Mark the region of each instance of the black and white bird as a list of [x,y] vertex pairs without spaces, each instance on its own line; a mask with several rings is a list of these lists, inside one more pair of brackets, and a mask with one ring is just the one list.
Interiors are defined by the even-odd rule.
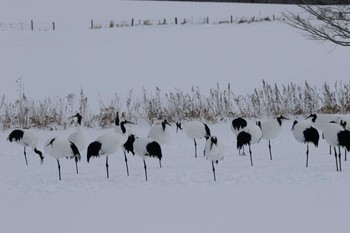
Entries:
[[[321,132],[324,132],[324,127],[325,127],[331,122],[339,122],[340,120],[339,116],[332,114],[319,114],[313,113],[311,114],[304,119],[309,120],[313,127],[314,127]],[[332,146],[330,146],[329,148],[329,152],[331,155],[332,151]]]
[[154,157],[159,159],[159,164],[161,168],[161,166],[162,152],[160,144],[156,141],[150,138],[146,137],[134,137],[133,148],[136,155],[140,156],[143,160],[145,173],[145,177],[146,181],[148,180],[146,160],[147,158]]
[[[241,117],[236,117],[238,118],[233,119],[231,123],[231,131],[235,134],[236,138],[237,136],[241,130],[247,126],[248,124],[247,120],[245,120],[245,119]],[[240,150],[239,151],[239,155],[245,155],[244,149],[244,145],[242,148],[243,150],[242,154]]]
[[59,160],[61,158],[74,158],[76,167],[76,172],[78,175],[78,161],[80,161],[81,157],[79,150],[76,145],[72,142],[71,142],[64,138],[58,137],[54,137],[49,139],[45,142],[44,148],[45,152],[51,156],[57,161],[59,177],[59,180],[61,180],[61,168]]
[[195,148],[195,156],[197,159],[197,144],[196,139],[206,138],[206,139],[210,137],[211,135],[208,125],[200,121],[191,121],[187,122],[182,122],[184,123],[178,122],[176,124],[176,132],[178,132],[178,129],[183,130],[189,138],[193,139]]
[[288,118],[287,118],[282,115],[281,115],[274,119],[269,119],[265,121],[262,122],[258,121],[257,123],[260,127],[262,131],[262,139],[264,139],[268,140],[268,144],[270,157],[270,160],[272,160],[271,143],[271,139],[274,139],[278,137],[282,130],[282,124],[283,120],[288,120]]
[[214,163],[218,164],[219,160],[223,160],[224,144],[215,136],[210,136],[206,141],[204,152],[204,156],[209,160],[210,160],[212,164],[212,168],[214,179],[215,182],[216,180],[215,166]]
[[[131,145],[129,141],[131,138],[130,135],[132,134],[130,128],[124,125],[124,129],[122,129],[120,122],[119,114],[118,110],[116,113],[115,122],[115,130],[117,133],[124,134],[123,131],[126,131],[126,134],[128,138],[127,141],[123,144],[121,146],[122,149],[124,154],[124,160],[125,160],[127,176],[129,176],[128,160],[127,157],[126,153],[128,153],[133,152],[128,149],[129,144],[130,145],[132,146],[132,142]],[[130,137],[130,139],[129,138]]]
[[76,145],[80,152],[81,152],[86,149],[85,148],[86,143],[85,142],[85,137],[83,132],[81,123],[82,119],[82,117],[78,112],[77,114],[69,118],[77,118],[77,124],[76,131],[69,135],[68,140],[69,141],[73,142]]
[[[345,129],[340,125],[334,122],[329,122],[328,125],[324,127],[324,131],[323,134],[324,138],[328,144],[334,148],[334,152],[336,164],[336,170],[338,171],[342,171],[341,162],[341,156],[340,147],[344,147],[346,151],[350,151],[350,131],[346,129]],[[336,148],[337,146],[339,150],[339,153],[337,153]],[[337,155],[338,157],[338,162],[337,159]],[[338,168],[338,164],[339,162],[339,166]]]
[[[125,125],[126,124],[133,124],[132,122],[125,120],[124,120],[120,123],[120,127],[122,131],[122,133],[112,132],[110,132],[103,134],[97,138],[94,142],[90,143],[87,149],[87,162],[89,162],[92,157],[100,157],[101,155],[105,155],[106,157],[106,166],[107,178],[109,178],[109,169],[108,158],[110,155],[115,153],[127,140],[129,135],[126,130]],[[128,173],[128,168],[127,161],[126,162],[127,171]]]
[[323,128],[329,124],[327,123],[333,122],[331,121],[338,122],[339,120],[339,116],[332,114],[319,114],[313,113],[311,114],[304,119],[309,119],[313,127],[314,127],[319,130],[323,132],[324,130]]
[[315,128],[308,122],[304,121],[300,121],[294,120],[292,128],[293,134],[296,140],[302,143],[306,143],[307,144],[306,157],[306,167],[308,167],[309,146],[309,143],[313,143],[316,147],[318,147],[319,137],[320,139],[319,133],[316,128]]
[[241,150],[244,145],[248,145],[249,149],[251,166],[253,166],[252,156],[251,145],[259,142],[262,136],[262,132],[260,127],[258,125],[254,124],[249,124],[239,132],[237,136],[237,149]]
[[24,147],[24,156],[26,165],[28,165],[28,162],[26,154],[26,147],[31,147],[34,151],[40,157],[41,163],[42,165],[44,159],[43,155],[41,151],[37,149],[38,137],[32,130],[28,129],[16,129],[11,132],[8,137],[7,140],[11,142],[15,142],[20,145]]
[[161,145],[163,145],[167,143],[170,139],[170,131],[168,126],[172,126],[171,125],[165,118],[160,124],[154,124],[150,129],[148,135],[148,137],[156,141]]

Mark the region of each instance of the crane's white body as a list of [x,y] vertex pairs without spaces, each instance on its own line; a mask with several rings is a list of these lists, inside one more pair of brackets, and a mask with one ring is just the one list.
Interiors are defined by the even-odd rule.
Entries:
[[147,152],[146,148],[148,144],[153,142],[154,140],[150,138],[144,137],[136,137],[133,146],[134,146],[134,150],[135,154],[139,156],[143,159],[145,159],[150,156],[147,156],[148,152]]
[[329,123],[333,121],[335,122],[339,122],[339,116],[332,114],[311,114],[314,115],[313,117],[310,117],[311,115],[308,118],[309,121],[311,122],[312,126],[321,131],[324,132],[324,126],[325,128],[328,124]]
[[183,122],[182,124],[182,127],[187,136],[192,139],[197,139],[205,137],[207,134],[206,132],[204,123],[199,121],[191,121],[187,122]]
[[155,124],[150,128],[148,135],[148,137],[156,141],[161,145],[163,145],[169,142],[170,138],[170,130],[165,123],[163,127],[163,122]]
[[310,128],[313,127],[311,123],[308,121],[298,121],[293,128],[293,134],[296,140],[301,143],[305,143],[305,139],[304,132],[305,130]]
[[81,157],[78,149],[74,143],[69,141],[65,138],[58,137],[54,137],[49,139],[45,142],[44,148],[46,153],[52,156],[57,161],[58,167],[59,176],[59,180],[61,180],[61,168],[59,160],[61,158],[67,157],[68,158],[74,158],[75,160],[76,168],[76,172],[78,175],[78,167],[77,163],[80,159]]
[[73,142],[76,145],[80,152],[84,150],[85,150],[86,144],[85,138],[82,127],[80,124],[78,124],[76,130],[76,131],[69,135],[68,140],[69,141]]
[[[61,158],[68,157],[72,157],[75,155],[74,154],[71,148],[71,144],[66,138],[58,137],[54,137],[47,140],[44,145],[44,151],[51,156],[57,160]],[[54,138],[54,142],[50,144],[50,143]]]
[[36,146],[37,147],[38,140],[38,136],[37,135],[33,130],[29,129],[22,129],[23,133],[23,137],[20,140],[14,141],[20,145],[27,147],[31,147],[33,150]]
[[103,134],[96,139],[95,141],[97,141],[101,143],[101,150],[99,151],[99,155],[103,155],[108,156],[118,151],[119,148],[125,143],[127,139],[127,135],[114,132],[109,132],[104,134]]
[[269,139],[267,140],[273,139],[278,137],[282,130],[282,124],[279,123],[277,119],[271,119],[261,122],[261,126],[262,136],[263,139]]
[[213,136],[212,137],[207,140],[206,140],[204,152],[204,156],[209,160],[213,162],[216,162],[223,159],[224,145],[222,141],[218,139],[216,143],[212,143],[212,140],[210,139],[215,137],[217,140],[217,137]]
[[334,147],[335,147],[339,146],[338,133],[344,130],[344,128],[340,125],[336,123],[328,123],[328,124],[324,126],[324,130],[323,134],[324,138],[328,144]]
[[249,144],[253,144],[257,143],[261,140],[262,136],[262,131],[260,127],[258,125],[254,124],[249,124],[239,132],[245,132],[251,135],[251,140]]

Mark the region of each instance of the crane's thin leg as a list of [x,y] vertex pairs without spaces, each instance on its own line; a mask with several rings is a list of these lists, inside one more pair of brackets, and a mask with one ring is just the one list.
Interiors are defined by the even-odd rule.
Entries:
[[272,160],[271,146],[270,141],[269,139],[269,145],[267,146],[269,146],[270,160]]
[[339,171],[341,172],[342,171],[341,164],[341,153],[340,146],[338,147],[339,149],[338,159],[339,163]]
[[307,142],[307,146],[306,157],[306,167],[308,167],[308,162],[309,148],[308,144]]
[[144,164],[145,175],[146,181],[148,181],[147,172],[147,168],[145,160],[143,160]]
[[214,162],[212,160],[212,168],[214,179],[214,181],[216,181],[216,177],[215,170]]
[[336,164],[336,168],[337,172],[339,171],[338,167],[337,156],[336,148],[334,146],[334,152]]
[[78,174],[79,174],[78,169],[78,159],[76,156],[75,158],[76,172]]
[[58,158],[57,161],[58,167],[59,177],[59,181],[61,181],[61,168]]
[[332,146],[330,144],[330,153],[329,153],[331,156],[332,152]]
[[197,144],[195,139],[192,140],[194,140],[195,150],[195,158],[197,158]]
[[161,169],[162,167],[161,160],[159,160],[159,163]]
[[109,167],[108,160],[108,156],[106,156],[106,166],[107,178],[109,178]]
[[252,166],[253,166],[252,155],[251,147],[249,143],[248,147],[249,146],[250,159],[251,165]]
[[26,147],[24,147],[24,152],[25,162],[27,166],[28,164],[26,153]]
[[126,153],[124,150],[124,154],[125,162],[126,166],[127,176],[129,176],[129,172],[127,158]]
[[345,161],[347,161],[347,150],[345,148],[344,153],[345,151]]

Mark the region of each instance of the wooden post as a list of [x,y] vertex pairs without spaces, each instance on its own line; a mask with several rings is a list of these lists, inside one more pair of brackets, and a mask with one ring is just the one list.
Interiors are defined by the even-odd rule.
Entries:
[[56,23],[52,22],[53,30],[54,32],[55,28],[55,24]]
[[209,17],[207,17],[207,24],[209,24]]
[[132,18],[131,23],[132,28],[134,25],[134,18]]
[[177,26],[177,17],[175,17],[175,23]]
[[230,21],[232,25],[233,22],[233,16],[231,14]]
[[34,28],[33,19],[32,21],[31,19],[31,29],[33,32]]
[[93,29],[94,28],[93,19],[91,19],[91,29]]

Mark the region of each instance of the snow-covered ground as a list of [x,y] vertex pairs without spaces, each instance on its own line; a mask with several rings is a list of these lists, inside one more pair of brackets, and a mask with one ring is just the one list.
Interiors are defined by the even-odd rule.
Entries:
[[[325,141],[321,141],[319,147],[310,146],[309,168],[305,168],[305,159],[306,145],[297,142],[290,131],[292,122],[285,122],[284,129],[280,137],[272,142],[273,160],[270,161],[266,140],[252,146],[254,166],[250,166],[249,156],[239,156],[236,147],[236,141],[229,127],[229,123],[210,125],[213,134],[225,142],[224,160],[216,166],[217,181],[214,182],[210,162],[201,156],[194,158],[194,143],[182,131],[176,134],[174,125],[171,131],[172,141],[163,147],[162,169],[155,158],[147,160],[149,182],[145,181],[142,159],[128,155],[130,177],[126,175],[124,159],[121,149],[110,158],[110,179],[106,179],[104,157],[92,159],[88,164],[86,160],[86,151],[82,151],[82,160],[79,164],[80,175],[75,174],[74,160],[61,159],[62,181],[58,181],[57,162],[49,156],[45,158],[43,166],[39,164],[39,158],[32,152],[28,152],[29,166],[25,165],[22,147],[5,141],[9,131],[1,133],[0,148],[0,170],[1,206],[0,217],[2,221],[0,228],[3,232],[97,232],[109,232],[121,231],[130,232],[315,232],[346,232],[348,228],[347,210],[350,206],[347,199],[350,192],[347,183],[350,178],[350,162],[343,162],[343,173],[336,172],[334,157],[330,155]],[[75,129],[56,132],[38,131],[39,139],[39,149],[42,149],[45,140],[52,135],[66,136]],[[84,129],[87,141],[91,142],[106,130]],[[148,127],[135,125],[132,130],[142,136],[147,135]],[[203,151],[204,139],[198,141],[198,152]]]
[[[62,182],[58,181],[57,161],[47,155],[42,166],[36,154],[28,150],[29,166],[25,165],[22,148],[5,140],[11,131],[0,132],[0,232],[117,232],[203,232],[251,233],[264,232],[339,232],[348,232],[348,214],[350,189],[347,185],[350,178],[350,162],[343,162],[343,173],[335,172],[335,159],[329,153],[327,145],[322,139],[318,148],[310,146],[309,168],[305,168],[305,158],[306,146],[297,142],[291,132],[292,121],[287,121],[280,137],[272,142],[273,160],[269,160],[267,141],[252,146],[254,166],[250,167],[249,156],[238,156],[233,135],[229,128],[230,122],[209,125],[213,133],[225,142],[224,160],[217,165],[217,182],[213,181],[210,162],[201,157],[194,158],[194,143],[182,132],[175,134],[174,123],[172,129],[172,141],[163,147],[162,169],[156,160],[148,160],[148,183],[144,178],[143,164],[141,158],[129,156],[130,177],[126,176],[124,159],[120,150],[110,158],[110,180],[105,178],[105,158],[94,159],[88,164],[86,160],[86,151],[82,151],[82,160],[79,164],[80,174],[76,175],[73,161],[62,159]],[[216,83],[225,84],[230,82],[235,93],[246,94],[261,84],[261,80],[282,84],[289,82],[303,83],[306,79],[312,85],[320,85],[324,82],[348,81],[350,70],[348,63],[350,56],[346,48],[339,47],[334,50],[331,44],[322,44],[307,40],[295,29],[276,21],[249,24],[215,25],[178,25],[92,30],[88,29],[91,18],[98,21],[123,20],[132,18],[153,19],[180,17],[209,17],[213,18],[251,16],[280,15],[285,8],[297,11],[295,7],[283,5],[117,1],[117,0],[85,1],[3,0],[0,9],[0,23],[13,23],[32,20],[39,22],[56,22],[57,31],[0,31],[1,94],[12,100],[18,97],[16,79],[23,77],[24,91],[27,97],[40,100],[48,96],[64,96],[70,93],[78,93],[82,87],[91,101],[97,105],[99,98],[110,99],[116,92],[122,96],[130,89],[139,90],[144,87],[152,91],[157,86],[163,90],[179,88],[187,92],[193,84],[204,90],[213,87]],[[38,131],[39,139],[38,147],[42,150],[45,140],[54,135],[68,136],[74,129],[57,131]],[[87,141],[91,142],[108,129],[85,129]],[[133,130],[139,135],[147,135],[147,125],[134,125]],[[204,139],[199,142],[199,151],[203,150]]]

